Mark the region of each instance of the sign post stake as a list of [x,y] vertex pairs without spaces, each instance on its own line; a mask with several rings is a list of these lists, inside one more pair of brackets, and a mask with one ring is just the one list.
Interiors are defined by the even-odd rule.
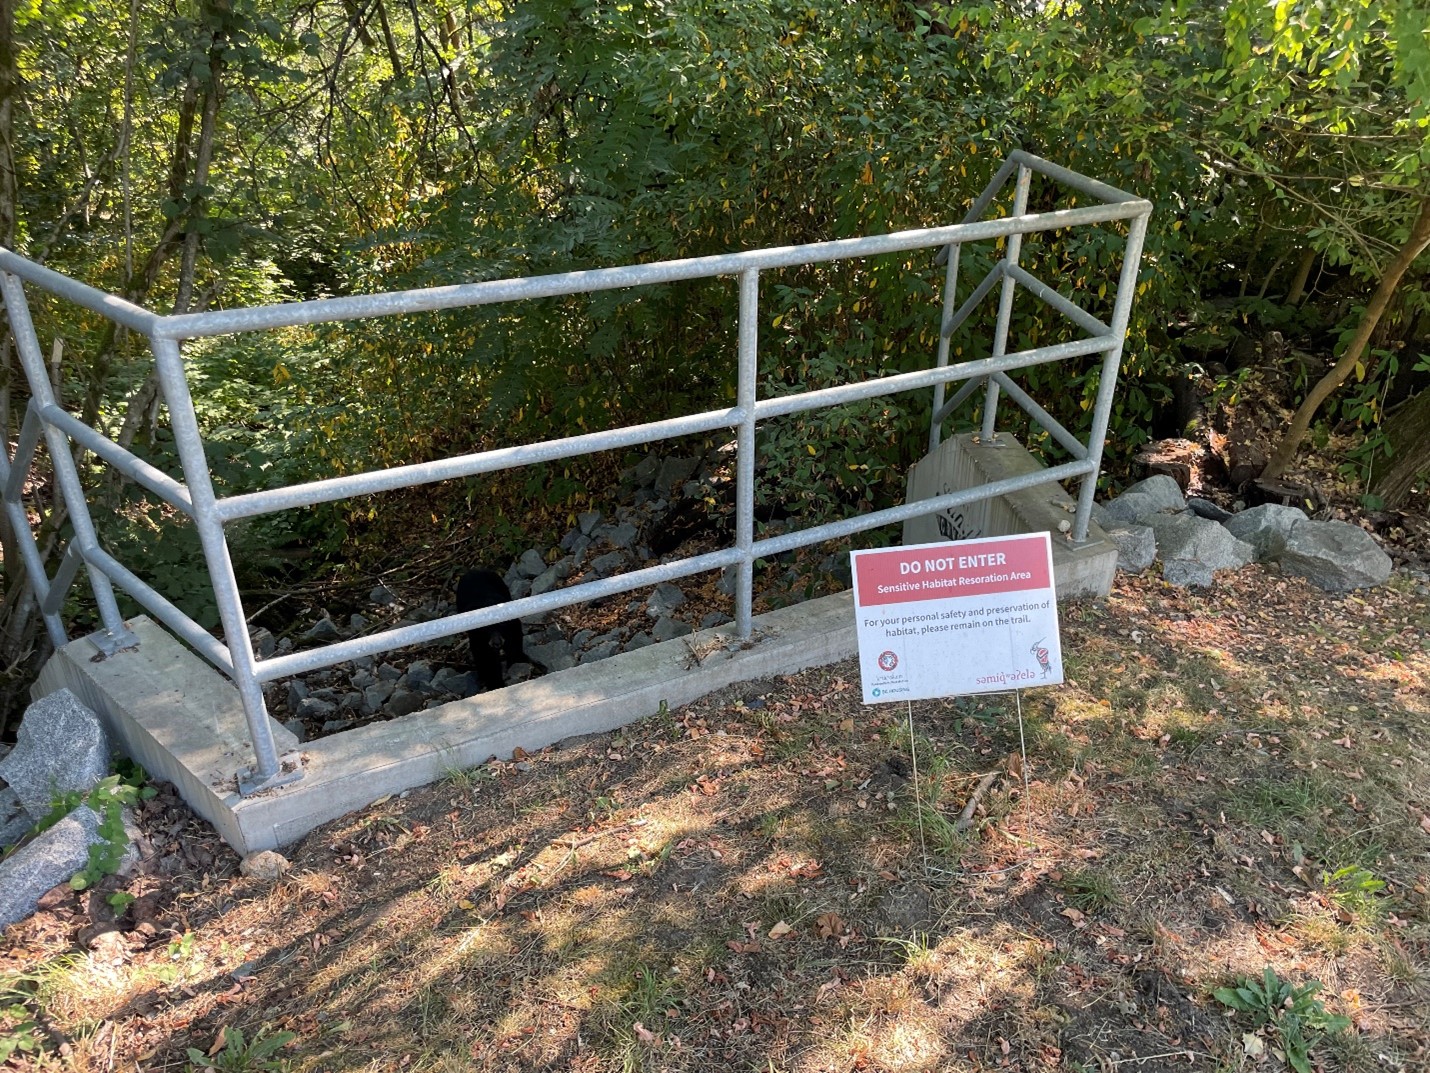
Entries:
[[851,556],[862,684],[865,704],[905,700],[920,847],[926,876],[930,871],[918,768],[912,699],[1012,691],[1016,706],[1027,830],[1031,832],[1033,819],[1021,693],[1026,685],[1057,685],[1064,681],[1049,533],[1037,533],[852,552]]

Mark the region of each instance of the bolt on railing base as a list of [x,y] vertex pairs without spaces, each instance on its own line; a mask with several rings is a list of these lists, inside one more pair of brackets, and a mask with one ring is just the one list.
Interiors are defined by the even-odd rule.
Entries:
[[249,797],[267,790],[291,784],[302,779],[304,774],[301,755],[297,751],[280,756],[278,770],[268,777],[261,777],[255,768],[241,769],[237,774],[238,789],[240,796]]
[[139,639],[135,633],[128,629],[127,626],[121,631],[102,629],[91,634],[87,638],[104,658],[108,658],[123,650],[137,648],[139,644]]

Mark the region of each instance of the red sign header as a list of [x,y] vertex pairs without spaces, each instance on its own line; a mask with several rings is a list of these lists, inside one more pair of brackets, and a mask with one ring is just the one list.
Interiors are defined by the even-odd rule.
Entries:
[[949,544],[946,553],[936,545],[856,553],[857,602],[862,606],[946,599],[953,597],[1014,592],[1051,587],[1051,568],[1045,533],[983,541],[963,541]]

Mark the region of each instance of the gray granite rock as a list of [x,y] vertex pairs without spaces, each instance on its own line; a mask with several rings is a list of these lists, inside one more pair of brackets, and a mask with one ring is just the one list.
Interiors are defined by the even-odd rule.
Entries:
[[622,477],[638,488],[647,487],[653,483],[660,468],[661,460],[659,456],[653,453],[647,455],[632,468],[623,473]]
[[294,711],[299,718],[317,722],[322,722],[333,716],[337,710],[337,705],[333,702],[310,696],[302,700]]
[[405,674],[399,681],[399,685],[411,689],[425,689],[431,685],[433,678],[433,670],[429,662],[425,660],[417,660],[409,665]]
[[320,728],[320,734],[325,736],[331,734],[339,733],[352,727],[355,723],[354,719],[344,718],[325,721]]
[[1308,521],[1294,527],[1278,559],[1285,572],[1305,578],[1326,591],[1340,592],[1382,585],[1390,576],[1393,562],[1369,534],[1357,526],[1337,521]]
[[402,677],[403,673],[401,669],[390,663],[384,662],[377,667],[376,676],[379,681],[390,682],[394,683]]
[[353,688],[360,690],[364,690],[377,682],[376,676],[371,671],[365,670],[360,670],[352,676],[351,681]]
[[24,808],[16,794],[8,787],[0,787],[0,851],[14,844],[30,830],[36,822]]
[[652,618],[664,618],[668,616],[685,602],[685,596],[678,586],[668,583],[662,583],[656,587],[646,602],[646,614]]
[[1157,510],[1177,512],[1187,509],[1187,504],[1180,487],[1173,478],[1164,474],[1157,474],[1136,483],[1124,490],[1123,495],[1134,494],[1150,496],[1157,504]]
[[287,720],[284,720],[282,724],[289,732],[293,734],[299,743],[305,742],[307,735],[306,725],[301,719],[295,718],[291,718]]
[[606,577],[620,572],[627,561],[627,557],[622,551],[611,551],[598,556],[591,560],[590,566],[593,572],[599,577]]
[[576,664],[576,653],[570,644],[563,640],[558,639],[540,644],[528,644],[526,648],[529,655],[553,672],[568,669]]
[[589,537],[601,520],[602,514],[598,511],[579,513],[577,520],[579,530],[581,534]]
[[567,575],[564,567],[559,563],[549,567],[533,580],[531,584],[531,595],[536,596],[549,592],[556,588]]
[[728,615],[718,611],[711,611],[702,616],[700,623],[700,629],[707,629],[724,624],[731,621]]
[[629,522],[603,525],[592,534],[595,539],[604,540],[612,547],[619,550],[630,549],[635,542],[638,534],[637,527]]
[[349,623],[349,629],[355,633],[359,633],[368,627],[369,621],[366,617],[358,613],[355,613],[350,616]]
[[1150,495],[1142,493],[1126,492],[1106,504],[1102,513],[1101,525],[1136,524],[1147,524],[1147,520],[1161,512],[1162,508],[1158,499]]
[[532,548],[524,552],[515,565],[516,570],[519,576],[529,579],[537,577],[547,569],[547,564],[545,558],[539,550]]
[[722,595],[733,596],[737,588],[739,575],[737,566],[732,565],[723,568],[716,588]]
[[425,698],[421,693],[403,689],[397,689],[385,706],[386,713],[394,717],[401,717],[422,709]]
[[306,681],[301,678],[294,678],[287,683],[287,702],[290,710],[296,710],[302,701],[309,696],[310,690]]
[[277,640],[271,631],[265,628],[260,627],[251,630],[251,641],[253,649],[259,659],[267,659],[273,655],[277,647]]
[[526,578],[520,578],[509,584],[509,590],[514,600],[524,598],[532,594],[532,581]]
[[1151,566],[1157,555],[1157,544],[1154,530],[1150,526],[1133,523],[1122,525],[1114,525],[1105,529],[1106,536],[1118,549],[1118,568],[1129,573],[1140,573]]
[[617,653],[620,647],[617,641],[607,641],[591,647],[582,652],[579,657],[579,663],[584,664],[595,662],[609,657]]
[[384,584],[380,583],[373,588],[369,594],[369,600],[374,604],[380,606],[389,606],[397,601],[397,596]]
[[88,863],[90,845],[97,841],[98,815],[87,806],[82,805],[0,862],[0,929],[21,921],[34,912],[41,897],[52,888],[66,882]]
[[677,457],[669,457],[663,461],[654,481],[655,490],[662,496],[669,496],[673,489],[680,487],[696,470],[700,461],[698,457]]
[[674,618],[663,618],[656,622],[651,632],[653,639],[657,642],[666,641],[693,633],[693,629],[689,624]]
[[395,691],[395,682],[385,681],[380,681],[364,690],[364,698],[366,710],[370,714],[375,714],[380,710]]
[[625,644],[625,650],[632,651],[647,647],[653,643],[651,636],[645,632],[638,632],[631,637]]
[[1148,522],[1155,531],[1158,551],[1163,563],[1163,578],[1173,585],[1206,587],[1212,584],[1214,571],[1222,569],[1236,569],[1249,563],[1254,555],[1250,545],[1238,540],[1222,526],[1188,512],[1174,515],[1159,514],[1152,517]]
[[329,616],[325,614],[307,631],[300,636],[302,640],[326,643],[342,639],[342,633]]
[[1256,561],[1274,561],[1279,559],[1294,528],[1309,520],[1303,511],[1296,507],[1278,504],[1264,504],[1233,515],[1222,524],[1234,536],[1253,546]]
[[1233,516],[1232,512],[1207,499],[1196,497],[1188,497],[1186,501],[1187,507],[1199,516],[1220,523],[1224,523]]
[[22,719],[14,748],[0,762],[0,779],[9,785],[27,814],[39,818],[49,813],[56,795],[74,792],[85,792],[109,773],[109,743],[98,717],[68,689],[61,689],[29,705]]

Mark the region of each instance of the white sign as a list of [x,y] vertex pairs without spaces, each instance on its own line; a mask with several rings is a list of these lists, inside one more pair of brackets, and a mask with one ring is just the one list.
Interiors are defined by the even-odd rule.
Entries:
[[852,552],[857,631],[865,704],[999,691],[1062,683],[1063,674],[1049,533],[1039,533]]

